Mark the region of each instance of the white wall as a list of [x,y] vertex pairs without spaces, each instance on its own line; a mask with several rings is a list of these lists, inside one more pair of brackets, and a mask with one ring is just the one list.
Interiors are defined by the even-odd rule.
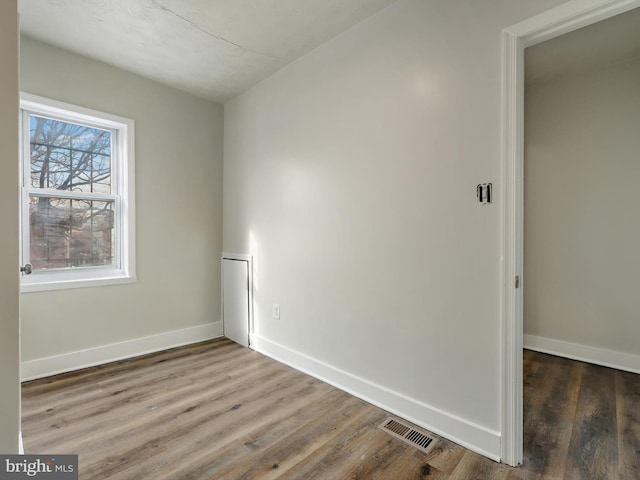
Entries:
[[[594,71],[561,77],[545,82],[528,85],[526,93],[525,236],[525,334],[640,356],[640,297],[640,223],[638,191],[640,184],[640,134],[640,59]],[[636,361],[640,370],[640,357]]]
[[19,370],[20,346],[19,324],[18,221],[18,164],[16,160],[18,156],[18,122],[17,118],[19,93],[18,82],[18,24],[16,0],[0,1],[0,162],[2,170],[0,177],[0,191],[3,197],[0,206],[0,283],[0,453],[18,453],[18,446],[20,409]]
[[138,280],[137,284],[22,294],[22,361],[29,361],[220,321],[220,259],[222,239],[222,162],[223,108],[218,105],[158,84],[99,62],[23,37],[21,57],[21,89],[27,92],[135,119],[136,141],[136,227]]
[[[491,181],[500,192],[500,113],[501,29],[563,2],[557,0],[525,1],[402,0],[297,61],[225,106],[224,181],[224,250],[256,254],[256,312],[258,346],[266,352],[297,365],[494,458],[499,455],[500,405],[500,204],[481,207],[475,201],[476,184]],[[271,303],[281,304],[281,320],[272,320]]]

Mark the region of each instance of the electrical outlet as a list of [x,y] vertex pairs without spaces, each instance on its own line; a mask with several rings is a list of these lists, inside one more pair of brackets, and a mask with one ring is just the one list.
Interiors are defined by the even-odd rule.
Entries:
[[279,320],[280,318],[280,305],[278,304],[273,304],[273,308],[272,313],[274,319]]

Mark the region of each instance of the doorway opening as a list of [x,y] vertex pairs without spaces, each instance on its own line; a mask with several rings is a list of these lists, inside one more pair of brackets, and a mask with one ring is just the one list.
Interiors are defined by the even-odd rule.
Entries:
[[502,422],[502,461],[511,465],[521,464],[523,457],[523,389],[522,385],[523,351],[523,291],[527,280],[522,278],[524,255],[524,221],[524,56],[526,48],[631,10],[640,6],[640,0],[574,0],[503,30],[503,179],[504,187],[502,192],[503,222],[502,319],[503,323]]
[[524,150],[524,276],[526,280],[523,308],[524,351],[523,364],[523,469],[545,476],[590,477],[595,464],[599,474],[607,478],[622,478],[635,467],[639,438],[626,437],[633,414],[634,393],[640,388],[640,376],[623,371],[640,372],[640,359],[636,339],[640,337],[638,288],[640,265],[636,252],[640,237],[640,219],[637,215],[636,187],[640,180],[640,162],[636,161],[640,145],[637,135],[640,112],[640,7],[525,49]]

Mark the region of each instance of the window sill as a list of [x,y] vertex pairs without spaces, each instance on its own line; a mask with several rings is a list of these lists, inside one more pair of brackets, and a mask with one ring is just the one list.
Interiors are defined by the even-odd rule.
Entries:
[[127,275],[120,272],[109,272],[109,274],[103,276],[88,278],[80,278],[76,277],[66,278],[62,278],[52,279],[53,275],[41,275],[33,274],[36,276],[30,277],[23,277],[21,284],[21,293],[28,293],[55,290],[62,290],[78,288],[128,284],[136,283],[138,278],[134,275]]

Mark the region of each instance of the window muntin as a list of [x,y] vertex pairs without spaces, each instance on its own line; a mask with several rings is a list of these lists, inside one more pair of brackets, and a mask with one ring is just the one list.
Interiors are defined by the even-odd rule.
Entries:
[[133,246],[133,121],[29,95],[23,93],[21,105],[22,125],[22,245],[22,264],[31,263],[34,274],[22,277],[23,291],[29,291],[130,282],[135,281]]

